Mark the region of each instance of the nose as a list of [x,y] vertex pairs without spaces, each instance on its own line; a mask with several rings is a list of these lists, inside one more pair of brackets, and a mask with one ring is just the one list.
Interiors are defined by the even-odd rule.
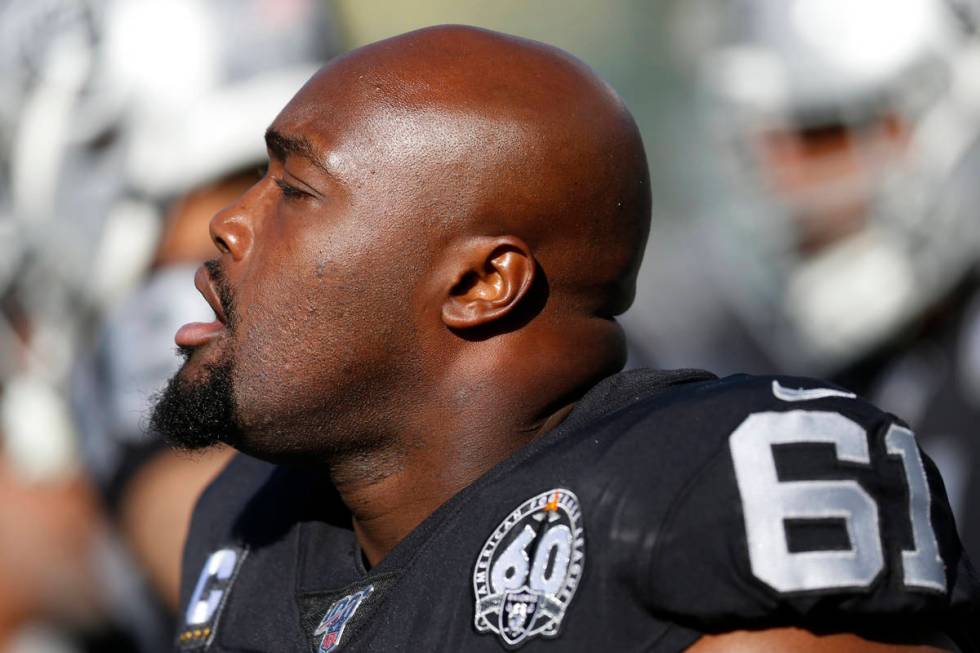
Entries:
[[248,254],[254,239],[254,232],[247,210],[248,192],[236,201],[222,209],[211,218],[209,225],[209,231],[211,239],[222,254],[229,254],[235,262],[242,259]]

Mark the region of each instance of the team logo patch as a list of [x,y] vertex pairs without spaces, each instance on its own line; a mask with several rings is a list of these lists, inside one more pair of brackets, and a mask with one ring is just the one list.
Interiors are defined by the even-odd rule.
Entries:
[[315,638],[322,636],[319,644],[318,653],[328,653],[340,646],[344,630],[350,620],[354,615],[358,608],[370,595],[374,590],[374,586],[370,585],[365,588],[339,599],[330,606],[322,618],[314,633]]
[[584,569],[585,545],[580,504],[575,494],[559,487],[526,500],[500,524],[483,546],[474,569],[473,581],[475,596],[475,627],[479,633],[491,632],[498,635],[507,648],[516,648],[529,638],[537,636],[552,638],[557,636],[567,609],[576,591]]

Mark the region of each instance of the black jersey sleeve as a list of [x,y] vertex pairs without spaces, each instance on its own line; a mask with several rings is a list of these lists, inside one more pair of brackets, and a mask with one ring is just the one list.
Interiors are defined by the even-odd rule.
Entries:
[[728,378],[703,389],[680,409],[700,417],[671,420],[691,430],[676,441],[692,443],[667,454],[676,458],[673,468],[688,470],[668,488],[672,495],[666,508],[651,515],[644,553],[650,557],[641,582],[650,610],[705,632],[792,624],[847,628],[849,623],[869,626],[877,619],[944,619],[976,610],[977,580],[961,549],[950,507],[937,469],[916,444],[913,432],[901,421],[840,388],[805,379],[762,377]]

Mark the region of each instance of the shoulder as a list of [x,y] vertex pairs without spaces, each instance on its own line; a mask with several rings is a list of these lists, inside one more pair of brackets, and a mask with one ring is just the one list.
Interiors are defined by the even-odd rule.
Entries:
[[737,374],[721,378],[699,370],[658,371],[641,369],[621,373],[602,382],[584,398],[586,416],[578,415],[580,421],[588,420],[595,423],[612,420],[634,423],[641,427],[644,419],[653,424],[662,418],[697,414],[696,424],[702,426],[705,434],[725,429],[734,420],[739,420],[750,414],[767,410],[784,411],[796,408],[809,410],[820,408],[842,412],[859,421],[894,418],[845,388],[826,381],[802,377]]
[[245,502],[265,485],[273,475],[277,467],[270,463],[256,459],[237,452],[224,468],[207,487],[201,495],[195,507],[193,522],[198,526],[211,526],[201,530],[213,530],[228,526],[236,515],[244,508]]
[[[824,381],[800,377],[737,375],[722,378],[690,371],[669,373],[635,370],[609,380],[586,397],[586,409],[572,414],[580,422],[571,426],[580,440],[592,440],[611,461],[610,471],[618,475],[635,473],[639,492],[652,482],[661,494],[672,484],[685,485],[707,464],[730,455],[733,444],[740,452],[742,441],[779,443],[781,437],[806,442],[835,444],[841,437],[836,432],[873,433],[901,421],[846,389]],[[660,472],[651,476],[651,468]]]
[[215,551],[230,544],[234,538],[233,532],[248,503],[270,479],[277,468],[273,465],[239,453],[234,455],[225,467],[206,488],[196,503],[183,554],[181,593],[181,604],[185,605],[198,574],[207,558]]
[[779,376],[758,376],[741,374],[723,378],[697,377],[689,381],[672,385],[659,392],[642,393],[635,390],[621,405],[593,422],[592,429],[599,432],[608,431],[618,447],[655,450],[658,457],[674,458],[686,470],[692,470],[716,455],[742,449],[742,442],[767,442],[771,444],[822,443],[848,448],[848,442],[861,439],[840,432],[872,434],[889,427],[905,428],[899,418],[878,408],[845,388],[823,381],[801,377]]
[[845,388],[826,381],[803,377],[737,374],[722,378],[706,379],[698,383],[681,385],[666,396],[667,402],[637,402],[636,409],[648,409],[649,416],[654,417],[658,409],[669,407],[682,410],[709,411],[713,421],[705,422],[708,430],[713,430],[710,425],[715,424],[726,427],[750,414],[766,411],[815,410],[819,409],[835,411],[850,415],[854,420],[865,421],[894,418]]
[[687,384],[665,393],[633,401],[610,417],[620,471],[625,480],[617,486],[645,532],[637,554],[639,591],[650,609],[696,628],[717,631],[736,627],[831,622],[838,624],[878,616],[948,614],[976,602],[976,583],[963,556],[941,480],[932,463],[918,448],[913,433],[900,420],[841,387],[807,378],[742,375]]

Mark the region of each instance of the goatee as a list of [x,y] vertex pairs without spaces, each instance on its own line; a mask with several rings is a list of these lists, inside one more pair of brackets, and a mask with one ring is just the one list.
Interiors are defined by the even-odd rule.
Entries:
[[[149,432],[163,437],[167,444],[176,449],[185,450],[200,450],[222,443],[235,443],[241,431],[236,414],[232,383],[232,366],[229,362],[206,367],[202,378],[193,382],[186,381],[179,372],[170,379],[166,387],[157,397],[149,422]],[[182,351],[186,358],[188,352]]]

